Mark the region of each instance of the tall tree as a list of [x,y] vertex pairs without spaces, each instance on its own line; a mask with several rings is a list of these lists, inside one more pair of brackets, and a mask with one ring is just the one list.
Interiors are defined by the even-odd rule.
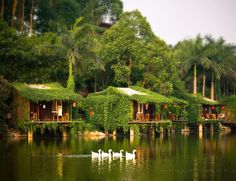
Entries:
[[13,28],[15,20],[16,17],[15,16],[18,2],[18,0],[13,0],[12,14],[12,20],[11,25]]
[[196,95],[197,93],[197,68],[198,66],[202,67],[204,75],[203,76],[203,82],[202,91],[204,96],[205,94],[205,70],[208,69],[210,62],[208,58],[208,46],[206,46],[203,38],[199,35],[194,39],[189,39],[178,43],[175,48],[175,53],[178,60],[180,64],[180,68],[182,77],[184,78],[189,71],[193,68],[193,94]]
[[22,3],[22,8],[21,21],[21,28],[20,29],[22,33],[24,30],[24,24],[25,10],[25,0],[23,0]]
[[[72,75],[72,70],[73,70],[74,70],[74,74],[77,78],[79,76],[77,75],[83,76],[84,74],[89,72],[88,70],[98,66],[98,64],[102,66],[100,61],[97,55],[99,50],[99,43],[97,39],[95,38],[96,34],[96,26],[82,22],[83,18],[81,17],[79,18],[78,18],[70,31],[62,37],[61,41],[65,48],[67,52],[67,56],[68,60],[70,73],[69,75]],[[72,68],[74,64],[74,68],[73,69]]]
[[4,0],[1,0],[1,19],[4,19]]

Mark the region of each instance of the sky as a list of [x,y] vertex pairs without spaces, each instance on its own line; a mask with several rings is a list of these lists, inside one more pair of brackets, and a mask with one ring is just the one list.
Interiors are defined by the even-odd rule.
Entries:
[[177,42],[187,38],[193,38],[199,33],[202,35],[210,34],[215,38],[223,37],[228,43],[232,43],[236,44],[236,0],[123,0],[124,11],[131,11],[137,9],[146,17],[152,28],[152,29],[157,36],[164,40],[169,44],[175,45]]

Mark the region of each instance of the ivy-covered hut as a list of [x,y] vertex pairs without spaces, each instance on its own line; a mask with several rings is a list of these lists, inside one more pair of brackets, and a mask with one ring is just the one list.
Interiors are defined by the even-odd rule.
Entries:
[[188,111],[188,115],[187,119],[189,123],[195,123],[199,121],[210,120],[216,120],[225,119],[225,104],[215,100],[212,100],[199,94],[195,95],[188,93],[185,92],[177,89],[179,91],[175,91],[175,96],[181,99],[185,100],[189,102],[188,106],[186,108],[187,113]]
[[210,99],[205,97],[202,97],[202,107],[201,116],[203,120],[216,120],[216,119],[220,120],[225,119],[225,105],[215,100]]
[[18,121],[33,121],[37,122],[42,121],[68,121],[72,119],[72,109],[77,106],[75,103],[83,98],[81,96],[66,88],[62,87],[59,83],[39,84],[14,83],[13,82],[13,87],[15,88],[14,99],[16,103],[17,109],[17,115]]
[[119,128],[127,129],[129,122],[146,122],[163,120],[172,119],[179,119],[185,115],[184,108],[187,104],[187,102],[177,98],[169,97],[169,98],[159,94],[143,88],[135,86],[129,88],[113,87],[109,86],[106,90],[96,93],[89,95],[83,102],[83,107],[87,115],[87,120],[90,120],[92,123],[100,128],[104,128],[105,131],[112,130]]

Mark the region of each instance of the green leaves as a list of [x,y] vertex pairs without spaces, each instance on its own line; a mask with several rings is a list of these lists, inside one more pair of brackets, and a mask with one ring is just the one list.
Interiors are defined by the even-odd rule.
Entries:
[[21,83],[13,83],[12,85],[19,91],[20,95],[25,98],[36,102],[39,101],[43,101],[62,100],[68,100],[66,101],[73,100],[80,100],[82,97],[78,94],[74,93],[73,91],[63,87],[59,84],[58,83],[42,84],[33,84],[29,85]]
[[130,69],[128,69],[130,68],[124,65],[113,65],[112,68],[114,70],[115,76],[113,81],[115,85],[120,85],[127,86],[129,83],[129,77],[131,73]]

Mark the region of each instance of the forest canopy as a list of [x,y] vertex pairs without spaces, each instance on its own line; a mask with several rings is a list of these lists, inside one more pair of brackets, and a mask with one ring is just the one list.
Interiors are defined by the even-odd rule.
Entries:
[[190,39],[182,40],[174,46],[169,45],[159,37],[154,34],[148,21],[138,10],[123,13],[123,5],[121,0],[60,0],[56,1],[22,0],[3,0],[0,4],[0,74],[10,82],[43,83],[58,82],[78,92],[94,92],[103,90],[109,86],[128,86],[137,85],[168,96],[175,94],[174,89],[180,86],[185,87],[179,90],[191,92],[215,99],[219,99],[223,96],[235,94],[236,86],[236,76],[235,45],[227,42],[221,37],[216,39],[209,35],[198,35]]

